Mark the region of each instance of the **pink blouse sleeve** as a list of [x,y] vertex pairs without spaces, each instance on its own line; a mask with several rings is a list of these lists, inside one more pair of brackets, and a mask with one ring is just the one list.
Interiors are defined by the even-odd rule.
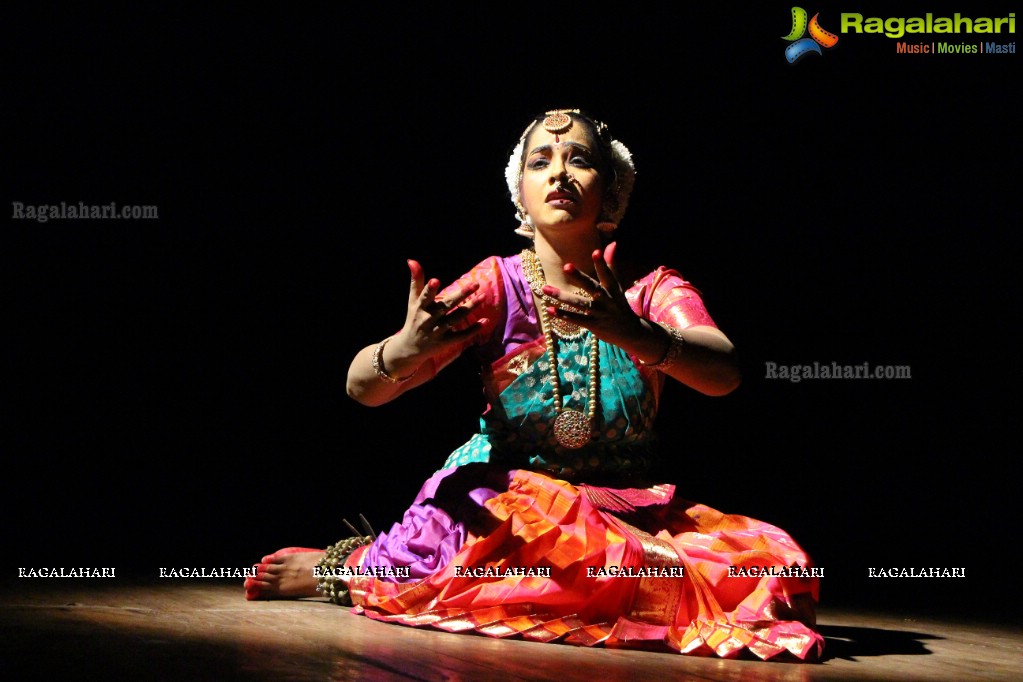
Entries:
[[438,372],[459,356],[470,346],[483,343],[493,335],[505,316],[504,307],[503,282],[497,257],[491,257],[480,263],[440,292],[438,298],[452,296],[463,287],[475,282],[479,284],[479,289],[466,300],[472,302],[472,308],[469,314],[455,329],[462,329],[482,318],[487,320],[478,333],[449,348],[441,355],[432,358],[434,373]]
[[683,279],[678,272],[661,266],[655,271],[638,281],[626,292],[626,296],[633,310],[639,315],[655,323],[663,323],[676,328],[682,329],[693,326],[716,326],[705,308],[699,291],[688,282]]

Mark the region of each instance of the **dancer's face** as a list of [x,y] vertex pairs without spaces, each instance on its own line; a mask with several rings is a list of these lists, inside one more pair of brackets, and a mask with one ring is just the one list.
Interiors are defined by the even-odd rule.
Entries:
[[584,224],[595,225],[601,213],[604,188],[604,182],[598,170],[600,159],[596,141],[585,125],[575,121],[570,129],[564,133],[554,134],[537,125],[526,140],[521,192],[522,203],[537,229],[568,224]]

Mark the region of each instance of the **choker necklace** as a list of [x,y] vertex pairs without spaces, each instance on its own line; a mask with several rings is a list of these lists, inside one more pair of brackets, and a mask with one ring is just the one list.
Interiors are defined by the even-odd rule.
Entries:
[[574,449],[581,448],[592,440],[596,418],[598,399],[599,365],[599,347],[597,337],[591,333],[589,360],[588,393],[588,407],[586,415],[577,409],[564,409],[561,390],[556,343],[551,328],[550,319],[545,307],[539,311],[549,358],[549,371],[556,416],[553,425],[555,439],[565,448]]
[[[546,314],[544,306],[550,306],[576,313],[585,313],[585,310],[561,302],[543,292],[542,288],[546,283],[544,272],[535,251],[527,248],[520,253],[523,273],[531,290],[541,301],[541,318]],[[549,326],[559,338],[569,340],[581,338],[585,330],[575,323],[556,317],[552,319],[547,316]]]

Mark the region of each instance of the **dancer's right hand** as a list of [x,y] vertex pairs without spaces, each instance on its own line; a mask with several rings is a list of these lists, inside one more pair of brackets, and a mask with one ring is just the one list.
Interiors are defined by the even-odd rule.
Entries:
[[441,289],[439,280],[433,278],[426,282],[423,267],[416,260],[408,260],[411,277],[407,313],[404,326],[391,342],[395,346],[393,363],[397,365],[396,369],[408,369],[412,363],[420,364],[477,333],[488,320],[484,318],[465,324],[474,304],[473,295],[479,290],[479,283],[472,282],[439,296]]

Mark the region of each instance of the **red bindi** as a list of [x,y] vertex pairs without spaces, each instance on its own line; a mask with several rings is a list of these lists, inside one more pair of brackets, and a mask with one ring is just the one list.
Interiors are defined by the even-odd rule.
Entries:
[[557,143],[561,142],[560,141],[558,134],[555,134],[555,142]]

